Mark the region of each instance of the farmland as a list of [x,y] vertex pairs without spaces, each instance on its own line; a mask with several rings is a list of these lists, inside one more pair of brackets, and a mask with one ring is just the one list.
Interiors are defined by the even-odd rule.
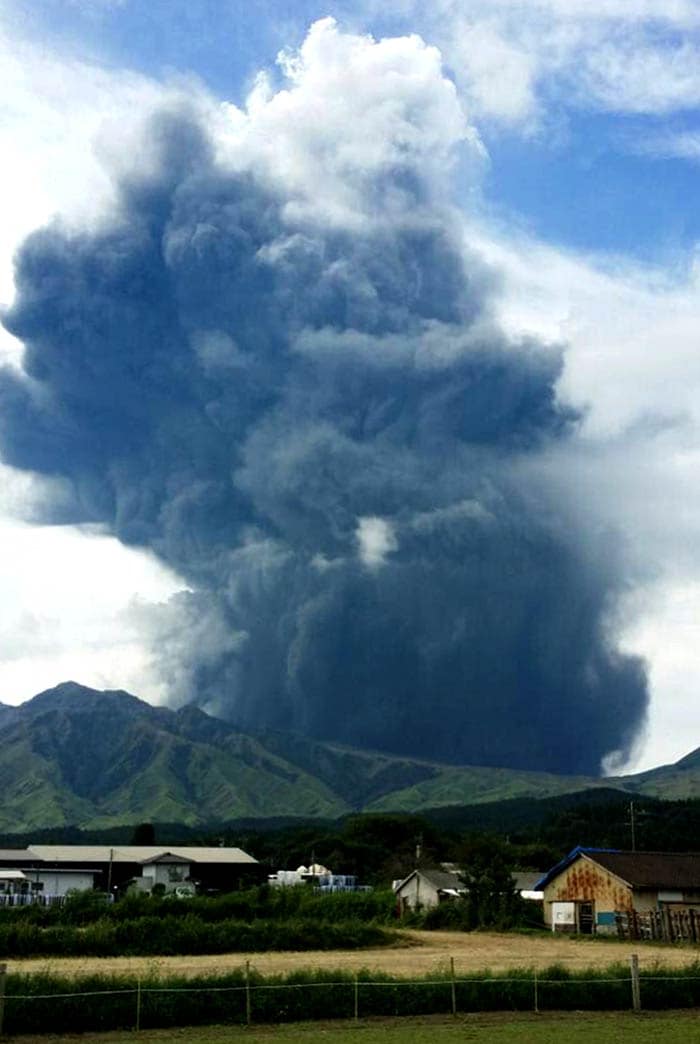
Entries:
[[[226,1024],[255,1026],[349,1019],[364,1019],[435,1016],[472,1019],[480,1013],[500,1012],[503,1019],[532,1013],[628,1011],[634,1002],[629,967],[630,945],[614,941],[488,933],[433,933],[401,932],[402,945],[389,950],[287,953],[163,958],[90,958],[12,961],[6,981],[5,1030],[11,1035],[32,1033],[89,1032]],[[700,965],[695,948],[635,944],[641,960],[640,993],[644,1012],[700,1007]],[[205,1031],[198,1030],[202,1044],[208,1040]]]
[[691,964],[700,957],[699,948],[651,943],[630,943],[553,935],[485,932],[404,931],[397,932],[399,942],[396,946],[357,950],[217,954],[169,957],[41,958],[8,961],[9,972],[36,973],[47,972],[78,977],[88,974],[116,974],[173,975],[195,977],[239,968],[247,956],[257,971],[264,975],[289,973],[297,969],[335,969],[349,971],[367,969],[404,976],[424,975],[454,959],[457,975],[480,971],[487,968],[496,971],[519,968],[544,968],[556,963],[575,970],[627,961],[632,950],[639,953],[641,968],[650,968],[658,964],[675,967]]

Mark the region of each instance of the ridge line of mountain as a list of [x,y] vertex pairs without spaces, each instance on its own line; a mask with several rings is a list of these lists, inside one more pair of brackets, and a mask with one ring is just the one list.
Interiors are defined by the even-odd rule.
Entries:
[[674,798],[700,796],[700,751],[693,751],[676,763],[632,775],[613,777],[558,776],[552,773],[470,765],[454,765],[382,752],[362,750],[280,731],[244,732],[192,704],[174,710],[152,705],[123,690],[100,691],[66,681],[15,707],[0,702],[0,793],[0,830],[17,833],[25,829],[71,825],[99,828],[125,823],[158,820],[193,824],[234,819],[297,816],[332,818],[355,811],[404,812],[523,798],[534,799],[611,787],[625,793]]

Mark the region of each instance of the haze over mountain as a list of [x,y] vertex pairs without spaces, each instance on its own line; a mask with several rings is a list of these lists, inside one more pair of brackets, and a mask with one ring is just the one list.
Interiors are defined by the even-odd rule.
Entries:
[[186,824],[225,822],[239,818],[293,816],[334,818],[353,811],[414,811],[442,806],[484,803],[518,797],[539,798],[597,787],[665,797],[697,796],[700,792],[700,750],[677,763],[635,776],[603,779],[470,766],[456,766],[347,748],[279,732],[247,734],[191,705],[176,711],[152,706],[122,691],[99,692],[68,681],[0,715],[0,829],[10,833],[69,824],[93,828],[146,821],[179,822]]

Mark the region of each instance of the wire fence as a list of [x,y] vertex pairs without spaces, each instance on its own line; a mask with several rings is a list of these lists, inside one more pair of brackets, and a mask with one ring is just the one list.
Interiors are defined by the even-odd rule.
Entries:
[[135,1029],[222,1023],[247,1025],[340,1018],[357,1020],[372,1016],[449,1015],[486,1011],[611,1010],[652,1010],[700,1006],[700,965],[672,972],[640,972],[636,956],[631,957],[629,970],[620,965],[606,973],[571,973],[557,966],[540,975],[532,970],[501,975],[484,974],[466,977],[455,974],[454,966],[426,978],[405,979],[361,973],[318,973],[315,982],[301,972],[297,977],[307,981],[265,979],[247,965],[234,976],[220,982],[140,980],[130,981],[81,980],[79,989],[68,980],[42,976],[7,976],[0,964],[0,1036],[27,1033],[70,1032]]

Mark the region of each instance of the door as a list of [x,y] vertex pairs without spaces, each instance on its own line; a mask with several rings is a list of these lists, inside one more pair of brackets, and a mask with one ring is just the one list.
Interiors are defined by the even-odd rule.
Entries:
[[592,902],[582,902],[578,904],[578,929],[581,934],[592,934],[594,930],[594,910]]

